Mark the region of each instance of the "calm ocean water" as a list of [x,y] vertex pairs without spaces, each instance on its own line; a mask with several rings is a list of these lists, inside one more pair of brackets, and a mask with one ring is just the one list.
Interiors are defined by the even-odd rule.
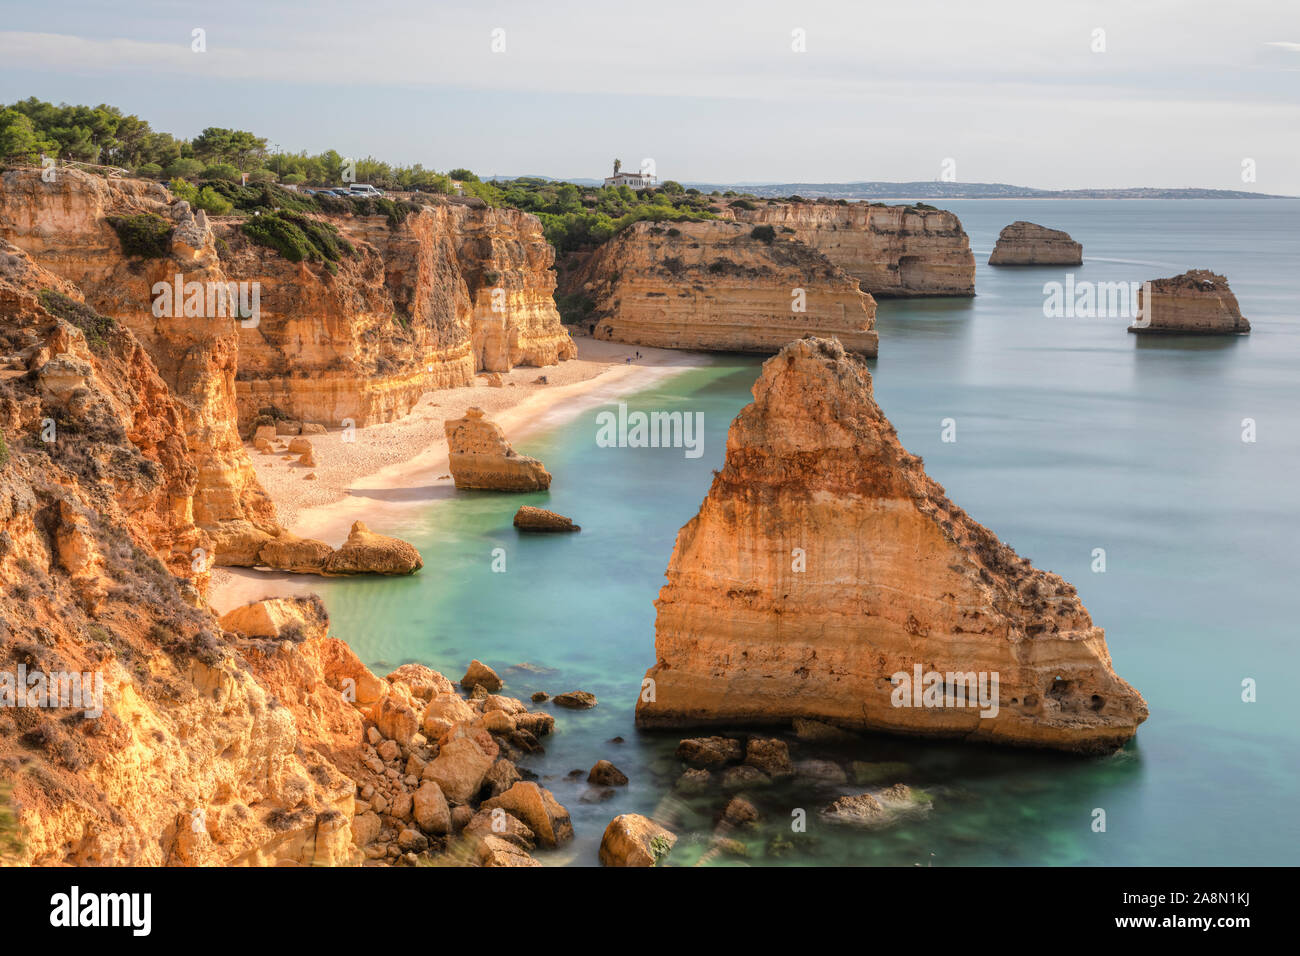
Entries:
[[[1145,695],[1152,713],[1133,743],[1115,756],[1091,759],[874,737],[838,754],[801,745],[796,756],[900,762],[893,776],[933,796],[930,812],[882,832],[856,833],[820,826],[815,811],[852,786],[783,785],[753,794],[765,824],[742,838],[749,858],[714,857],[712,863],[917,865],[1294,864],[1300,861],[1300,712],[1291,680],[1300,670],[1294,595],[1300,587],[1300,419],[1300,203],[1276,201],[965,201],[946,204],[962,218],[977,259],[977,298],[880,303],[880,358],[871,363],[878,400],[910,449],[961,506],[1038,565],[1072,581],[1107,636],[1116,669]],[[727,427],[748,396],[760,362],[754,357],[721,356],[626,399],[633,409],[704,412],[705,454],[691,461],[678,449],[597,448],[596,408],[519,446],[544,460],[555,478],[549,495],[459,494],[431,502],[408,524],[375,528],[411,539],[424,553],[427,567],[414,579],[321,581],[336,632],[378,671],[420,660],[457,679],[473,656],[498,668],[513,695],[586,689],[601,699],[594,711],[557,713],[546,754],[524,761],[572,812],[578,837],[571,846],[538,856],[550,863],[594,864],[603,826],[618,812],[659,812],[682,836],[670,862],[689,865],[703,854],[726,796],[675,797],[675,735],[639,734],[632,711],[644,669],[654,661],[654,606],[677,530],[697,509],[722,458]],[[1044,318],[1043,283],[1064,278],[1061,268],[993,269],[984,264],[1001,227],[1019,218],[1066,230],[1085,247],[1075,281],[1141,281],[1204,267],[1226,274],[1254,331],[1245,339],[1141,338],[1125,333],[1129,319]],[[511,528],[512,513],[524,502],[559,510],[584,526],[579,536],[522,537]],[[633,781],[609,800],[594,803],[584,781],[566,776],[604,756]],[[791,811],[808,810],[808,833],[791,833]],[[944,418],[956,419],[957,442],[940,441]],[[1106,549],[1106,573],[1091,571],[1094,548]],[[1241,701],[1245,678],[1257,681],[1258,701]],[[1256,421],[1257,442],[1241,441],[1244,418]],[[1106,810],[1106,833],[1092,832],[1094,808]],[[492,571],[494,548],[505,548],[506,572]]]

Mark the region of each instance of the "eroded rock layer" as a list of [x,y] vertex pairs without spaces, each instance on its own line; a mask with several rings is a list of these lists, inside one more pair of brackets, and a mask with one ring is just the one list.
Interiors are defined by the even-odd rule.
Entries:
[[761,202],[752,210],[734,204],[726,208],[737,220],[786,230],[861,282],[861,288],[876,298],[926,296],[974,296],[975,264],[967,236],[956,214],[924,205],[890,205],[856,202]]
[[1158,279],[1146,284],[1138,292],[1139,320],[1129,327],[1129,332],[1146,333],[1245,334],[1250,333],[1250,324],[1241,314],[1237,301],[1225,277],[1206,270],[1190,270],[1180,276]]
[[850,276],[804,244],[787,238],[756,239],[751,226],[719,220],[669,225],[644,222],[631,225],[598,249],[585,265],[580,285],[595,303],[594,337],[633,344],[672,348],[773,353],[793,337],[809,332],[836,336],[850,349],[870,357],[877,354],[878,338],[874,328],[875,303]]
[[[1148,712],[1142,696],[1113,672],[1102,629],[1094,625],[1072,586],[1054,574],[1037,570],[951,502],[903,446],[873,399],[869,373],[835,342],[809,338],[791,344],[765,363],[749,404],[730,426],[725,463],[696,517],[680,530],[658,603],[652,701],[644,692],[636,708],[639,726],[776,723],[807,717],[858,728],[1087,752],[1112,751],[1131,737]],[[998,678],[988,706],[925,705],[921,685],[898,706],[900,687],[918,671],[953,687],[967,674]]]

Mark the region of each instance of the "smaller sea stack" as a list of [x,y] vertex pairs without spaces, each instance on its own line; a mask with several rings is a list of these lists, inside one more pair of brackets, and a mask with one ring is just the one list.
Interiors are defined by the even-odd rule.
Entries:
[[1017,221],[1003,228],[988,262],[989,265],[1002,266],[1039,265],[1060,265],[1073,266],[1082,264],[1082,245],[1064,232],[1025,221]]
[[1207,270],[1190,270],[1182,275],[1154,280],[1145,284],[1138,294],[1139,317],[1127,331],[1135,333],[1242,334],[1250,333],[1250,324],[1241,314],[1237,301],[1225,277]]

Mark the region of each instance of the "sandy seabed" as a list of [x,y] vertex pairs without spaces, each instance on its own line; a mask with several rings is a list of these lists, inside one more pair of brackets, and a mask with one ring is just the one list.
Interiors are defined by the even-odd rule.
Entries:
[[[357,430],[349,443],[341,429],[310,436],[317,467],[307,468],[281,454],[263,454],[247,446],[260,482],[275,504],[282,524],[294,534],[341,545],[354,521],[362,520],[376,532],[391,533],[401,523],[403,511],[423,507],[452,488],[444,422],[463,417],[470,406],[482,407],[520,454],[529,454],[525,440],[530,433],[562,424],[589,407],[610,403],[690,367],[708,364],[704,354],[607,342],[574,335],[579,357],[555,366],[517,368],[502,374],[503,387],[490,386],[486,375],[478,375],[474,386],[426,392],[407,417]],[[312,592],[317,576],[220,567],[213,572],[210,604],[220,613],[261,598]]]

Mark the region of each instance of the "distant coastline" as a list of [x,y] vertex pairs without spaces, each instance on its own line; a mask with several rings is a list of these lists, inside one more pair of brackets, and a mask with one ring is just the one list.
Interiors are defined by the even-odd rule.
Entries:
[[[998,183],[966,183],[934,181],[897,182],[869,181],[842,183],[710,183],[681,180],[682,185],[706,193],[731,191],[759,198],[786,198],[791,197],[904,202],[961,199],[1299,199],[1300,197],[1249,191],[1192,187],[1167,188],[1159,187],[1095,188],[1052,190]],[[545,176],[533,176],[528,178],[573,183],[580,186],[599,186],[601,181],[581,178],[555,179]]]

